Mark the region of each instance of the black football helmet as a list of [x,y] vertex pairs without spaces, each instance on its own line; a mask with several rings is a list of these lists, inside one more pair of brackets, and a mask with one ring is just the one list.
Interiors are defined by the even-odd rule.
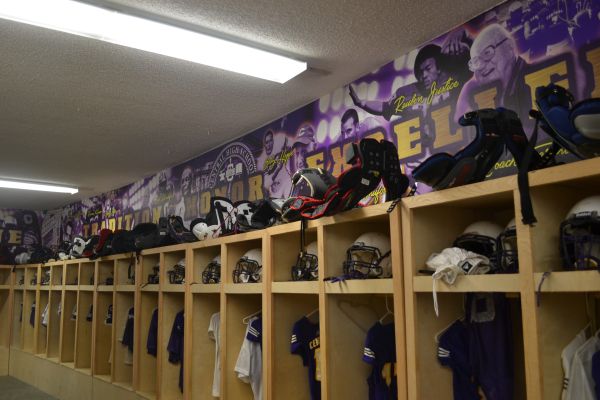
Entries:
[[181,284],[185,283],[185,257],[178,262],[178,263],[174,265],[172,269],[167,272],[169,279],[169,284]]

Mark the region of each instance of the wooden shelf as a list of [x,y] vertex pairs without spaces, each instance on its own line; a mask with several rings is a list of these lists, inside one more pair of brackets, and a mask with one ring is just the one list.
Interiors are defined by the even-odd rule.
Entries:
[[130,284],[126,285],[117,285],[115,286],[115,290],[118,292],[135,292],[135,285],[131,285]]
[[286,293],[309,294],[317,294],[319,291],[319,283],[316,281],[299,281],[295,282],[273,282],[272,285],[272,289],[271,289],[273,293]]
[[[520,280],[518,274],[499,274],[497,275],[481,275],[461,276],[457,277],[454,285],[448,285],[442,281],[437,282],[437,292],[520,292]],[[415,292],[433,292],[433,278],[430,276],[417,276],[413,278],[413,286]]]
[[64,288],[65,290],[72,291],[77,291],[79,287],[78,285],[65,285]]
[[79,285],[79,290],[82,291],[94,291],[94,285]]
[[164,284],[166,285],[162,285],[161,291],[164,292],[182,293],[185,292],[185,285],[183,284]]
[[11,289],[11,285],[0,285],[0,290],[9,290]]
[[112,285],[98,285],[97,291],[100,292],[111,292],[114,290],[114,286]]
[[389,294],[393,293],[393,283],[392,279],[367,279],[363,280],[347,280],[340,282],[325,282],[325,292],[329,294]]
[[145,286],[143,285],[142,284],[141,291],[144,292],[158,292],[159,290],[159,284],[149,284]]
[[46,285],[44,285],[42,286],[41,284],[40,289],[42,291],[49,291],[50,289],[50,287]]
[[231,283],[224,284],[224,289],[225,293],[238,294],[258,294],[262,293],[263,289],[263,283],[241,283],[239,284]]
[[74,362],[64,362],[60,364],[66,367],[71,369],[75,369],[75,367]]
[[222,288],[222,284],[203,284],[198,284],[190,285],[191,294],[192,293],[220,293]]
[[[541,287],[541,292],[600,292],[600,272],[593,270],[588,271],[555,271],[546,277]],[[535,288],[537,289],[542,278],[543,273],[535,273]]]

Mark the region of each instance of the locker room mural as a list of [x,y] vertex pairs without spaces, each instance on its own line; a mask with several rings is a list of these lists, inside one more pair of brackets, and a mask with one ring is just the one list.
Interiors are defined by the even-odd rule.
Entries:
[[[246,199],[251,201],[265,197],[286,198],[291,191],[291,176],[297,169],[305,167],[323,167],[337,175],[344,170],[344,153],[350,143],[364,137],[386,138],[396,144],[401,162],[407,175],[423,160],[435,153],[444,152],[453,154],[473,139],[474,128],[461,128],[457,121],[464,112],[481,108],[503,106],[518,112],[529,136],[535,123],[527,115],[532,106],[532,93],[537,86],[554,82],[570,89],[578,100],[600,95],[600,20],[600,0],[532,0],[506,2],[349,84],[242,137],[189,161],[126,186],[49,212],[43,222],[43,244],[54,245],[77,234],[88,237],[104,227],[112,229],[129,229],[137,223],[157,220],[161,216],[176,214],[182,216],[186,224],[209,211],[209,198],[214,195],[229,197],[233,201]],[[487,179],[515,173],[514,161],[508,153],[494,167]],[[385,193],[382,187],[363,200],[363,205],[385,201]],[[543,133],[538,140],[538,151],[548,145],[549,139]],[[420,184],[417,195],[431,189]],[[562,161],[571,161],[569,155],[562,153]]]

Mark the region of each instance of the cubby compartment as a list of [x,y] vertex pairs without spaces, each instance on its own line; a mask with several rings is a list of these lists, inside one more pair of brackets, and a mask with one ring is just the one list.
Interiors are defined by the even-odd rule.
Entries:
[[[295,229],[275,234],[269,236],[271,252],[272,278],[273,282],[289,282],[294,280],[292,277],[292,267],[295,266],[301,249],[301,236],[300,223],[294,223]],[[304,246],[304,250],[310,245],[317,242],[317,230],[314,226],[305,230]],[[304,282],[299,284],[313,288],[316,293],[317,288],[317,284],[307,285]],[[318,280],[318,276],[313,279],[314,283]],[[318,246],[314,246],[316,251]],[[318,256],[316,253],[312,255]]]
[[113,318],[114,314],[113,299],[113,292],[96,292],[96,301],[94,307],[94,316],[93,321],[94,325],[93,348],[93,362],[92,371],[93,375],[102,379],[109,381],[111,380],[111,364],[114,360],[112,337],[113,337]]
[[43,318],[44,311],[49,312],[46,308],[48,306],[49,308],[49,291],[39,291],[39,302],[38,306],[39,308],[36,313],[36,327],[37,325],[36,334],[37,336],[36,341],[36,345],[35,353],[46,355],[48,332],[47,325],[43,324],[46,322]]
[[[184,293],[162,293],[161,316],[159,324],[159,345],[158,352],[160,353],[162,369],[160,372],[160,393],[159,398],[163,400],[179,399],[183,399],[183,394],[179,386],[180,378],[180,369],[182,368],[184,360],[180,358],[183,353],[183,325]],[[180,322],[181,331],[174,327],[174,323],[179,313],[182,313]],[[173,350],[173,357],[170,357],[169,344],[173,333],[174,335],[171,350]]]
[[113,354],[112,362],[113,366],[113,382],[128,389],[132,389],[133,369],[133,345],[134,307],[134,293],[128,292],[115,292],[115,303],[113,309],[113,323],[114,327]]
[[532,251],[534,272],[541,273],[548,271],[563,271],[567,270],[561,257],[560,228],[563,221],[567,219],[568,215],[577,202],[587,197],[600,195],[600,179],[589,179],[576,179],[566,182],[540,186],[531,188],[531,194],[537,219],[535,226],[529,228],[531,232],[532,242]]
[[98,310],[93,305],[93,292],[79,291],[77,302],[77,309],[76,332],[74,365],[76,369],[80,369],[87,373],[91,373],[92,334],[93,328],[93,320],[97,318]]
[[95,262],[80,262],[79,279],[79,283],[80,287],[85,288],[91,288],[95,283]]
[[[185,276],[187,272],[187,269],[185,265],[186,261],[186,250],[179,250],[177,251],[172,251],[163,253],[163,259],[161,267],[161,289],[167,291],[180,292],[184,291]],[[176,270],[182,263],[185,269],[183,274],[177,274]]]
[[35,331],[34,327],[36,318],[36,292],[32,290],[25,290],[24,294],[23,311],[23,350],[32,353],[34,350],[35,335]]
[[[158,293],[150,292],[142,292],[140,295],[139,317],[135,317],[135,337],[140,339],[140,343],[134,345],[140,350],[135,353],[136,361],[135,366],[137,372],[133,375],[137,381],[134,385],[142,396],[149,399],[155,399],[156,395],[158,378],[157,369],[157,359],[156,354],[149,353],[157,350],[158,341]],[[152,317],[156,312],[156,323],[152,325]],[[150,334],[150,329],[154,330]]]
[[159,287],[160,267],[160,256],[157,252],[156,254],[143,255],[141,258],[142,271],[142,275],[137,281],[142,283],[142,287],[144,290],[157,291]]
[[543,398],[560,398],[562,393],[564,376],[561,358],[562,352],[581,332],[580,345],[592,335],[596,334],[599,328],[598,323],[598,293],[542,293],[540,297],[539,305],[537,309],[540,355],[540,364],[543,387]]
[[[523,341],[523,329],[520,297],[516,294],[486,293],[477,293],[471,302],[467,304],[464,293],[438,293],[439,317],[435,315],[432,293],[419,293],[415,295],[414,321],[407,324],[407,369],[409,398],[428,399],[454,399],[453,392],[453,373],[451,369],[440,364],[437,354],[463,354],[471,348],[480,349],[475,352],[482,355],[478,370],[487,373],[486,378],[500,384],[504,393],[508,393],[511,380],[514,387],[512,394],[507,394],[503,397],[514,399],[525,399],[525,369]],[[503,363],[502,356],[508,365],[508,370],[513,374],[503,377],[494,373],[484,359],[493,360],[495,368]],[[458,338],[464,335],[480,338],[479,342],[473,340],[470,345],[466,339],[461,348],[452,348],[448,343],[461,346]],[[452,325],[453,329],[449,334],[452,338],[447,343],[444,334]],[[469,319],[464,311],[467,307],[471,308]],[[438,345],[437,339],[441,340],[442,350],[438,353]],[[454,323],[463,323],[459,326],[453,326]],[[487,321],[475,323],[472,320]],[[512,350],[510,345],[506,345],[512,341]]]
[[[310,294],[274,294],[272,298],[272,315],[273,327],[272,332],[273,336],[271,342],[264,346],[270,345],[271,351],[271,376],[272,388],[271,398],[278,399],[301,400],[311,400],[311,393],[309,383],[309,368],[303,365],[303,350],[309,348],[315,358],[316,364],[315,379],[320,380],[321,364],[319,320],[320,316],[318,311],[319,303],[318,295]],[[297,348],[295,355],[291,351],[291,345]],[[311,337],[305,336],[309,331]],[[296,325],[297,330],[293,330]]]
[[[262,240],[259,238],[254,238],[252,239],[242,240],[229,243],[226,244],[226,260],[222,260],[223,264],[221,270],[221,282],[228,284],[234,283],[233,276],[234,271],[238,262],[249,250],[260,249],[263,263],[264,264],[266,255],[263,253]],[[258,292],[260,291],[263,286],[262,284],[264,276],[266,272],[262,267],[259,277],[261,283],[242,283],[245,285],[251,285],[255,287]],[[255,233],[250,237],[256,237]]]
[[116,271],[115,278],[115,283],[120,287],[125,287],[129,289],[134,289],[135,279],[136,260],[134,254],[130,257],[115,260],[115,267]]
[[97,261],[97,272],[98,276],[97,279],[97,284],[99,287],[114,286],[114,264],[115,264],[113,260],[106,260],[102,261]]
[[[341,283],[326,282],[326,292],[331,293],[362,293],[366,292],[391,293],[393,284],[391,279],[392,269],[392,251],[398,251],[399,247],[397,243],[392,246],[390,235],[390,225],[389,214],[385,213],[353,220],[323,226],[323,260],[319,260],[319,267],[323,269],[322,276],[327,280],[345,275],[348,279]],[[379,259],[379,268],[368,268],[364,264],[362,268],[357,264],[351,264],[348,270],[344,271],[344,264],[348,257],[349,248],[359,239],[366,246],[372,247],[366,251],[360,250],[351,255],[352,260],[359,261],[376,265]]]
[[[212,290],[217,291],[221,288],[219,284],[203,284],[203,273],[207,268],[207,267],[217,256],[221,257],[221,245],[203,247],[192,249],[192,268],[188,270],[186,267],[186,273],[188,274],[191,285],[199,290],[207,291]],[[220,284],[220,277],[215,276],[211,279],[218,279]]]
[[55,361],[59,361],[60,330],[60,323],[62,311],[62,292],[57,290],[52,290],[50,293],[48,316],[48,323],[47,330],[48,334],[47,357]]
[[[369,398],[369,389],[367,380],[373,368],[363,360],[367,335],[370,329],[383,318],[392,306],[392,298],[389,298],[387,308],[385,295],[364,294],[358,295],[345,295],[327,295],[326,302],[327,312],[326,332],[328,345],[327,360],[320,360],[327,363],[327,389],[329,399],[338,400],[353,398]],[[396,371],[396,365],[389,362],[384,368],[385,379],[390,386],[397,380]],[[386,317],[382,322],[387,335],[393,336],[390,324],[395,322],[392,317]],[[388,354],[392,353],[392,349],[386,349]]]
[[[215,314],[220,312],[220,295],[217,293],[193,294],[192,323],[191,354],[192,358],[191,363],[191,399],[213,399],[213,390],[214,374],[220,372],[215,370],[215,357],[221,352],[215,351],[215,347],[220,341],[219,335],[221,326],[220,321],[220,314],[215,316]],[[217,390],[220,390],[217,384]]]
[[4,286],[8,286],[11,285],[12,270],[8,267],[0,267],[0,287]]
[[[238,373],[235,371],[239,353],[247,333],[248,324],[246,324],[251,316],[258,315],[262,312],[262,295],[258,294],[226,294],[226,315],[224,323],[225,331],[225,346],[224,353],[221,358],[221,398],[241,400],[250,400],[254,398],[251,386],[238,378]],[[263,387],[263,396],[266,388]]]
[[39,283],[39,275],[38,277],[39,268],[36,266],[30,266],[25,268],[25,285],[26,289],[30,289],[34,290]]
[[13,311],[12,315],[11,340],[10,346],[18,349],[22,349],[22,335],[23,321],[27,321],[24,310],[24,290],[14,290],[13,295],[13,301],[12,305]]
[[55,265],[51,267],[51,285],[54,286],[62,286],[63,284],[63,265]]
[[77,263],[71,262],[67,262],[65,265],[65,285],[70,286],[74,286],[79,284],[79,264]]
[[[63,305],[60,319],[61,323],[60,348],[60,362],[74,365],[74,353],[77,341],[76,340],[76,334],[78,318],[79,313],[77,309],[78,304],[77,303],[78,297],[76,291],[66,290],[64,293]],[[86,311],[81,311],[81,319],[85,320],[85,316]],[[80,330],[83,337],[85,328],[82,326]],[[91,329],[87,331],[91,334]]]
[[9,347],[10,336],[11,332],[10,330],[11,326],[9,322],[11,314],[10,290],[6,289],[0,289],[0,321],[2,321],[0,324],[0,347],[7,348]]

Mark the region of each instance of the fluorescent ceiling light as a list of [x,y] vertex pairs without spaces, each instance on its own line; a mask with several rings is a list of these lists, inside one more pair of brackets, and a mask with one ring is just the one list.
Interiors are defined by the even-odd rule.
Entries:
[[307,63],[299,61],[265,51],[169,25],[70,0],[0,0],[0,18],[16,21],[70,33],[185,60],[268,80],[283,83],[307,69]]
[[42,191],[51,192],[66,193],[73,194],[78,193],[78,189],[76,188],[67,187],[50,185],[33,183],[22,182],[16,181],[0,180],[0,188],[21,189],[27,190]]

